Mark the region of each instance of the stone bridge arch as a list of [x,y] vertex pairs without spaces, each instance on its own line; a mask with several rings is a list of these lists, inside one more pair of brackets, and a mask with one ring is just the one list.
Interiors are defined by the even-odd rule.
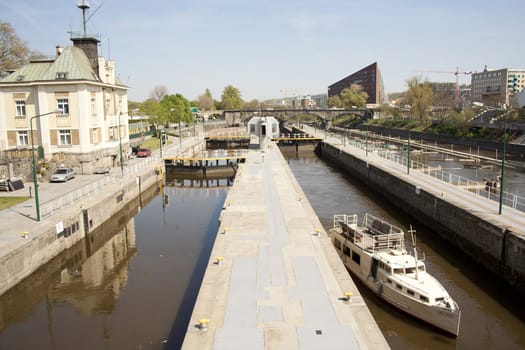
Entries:
[[368,119],[371,115],[370,110],[364,109],[350,109],[346,110],[342,109],[260,109],[256,110],[226,110],[222,113],[228,125],[237,126],[243,125],[250,119],[255,116],[262,117],[268,116],[274,117],[281,121],[287,121],[291,117],[296,117],[300,115],[312,115],[319,119],[321,127],[328,129],[331,125],[333,120],[343,115],[354,114],[360,115],[363,120]]

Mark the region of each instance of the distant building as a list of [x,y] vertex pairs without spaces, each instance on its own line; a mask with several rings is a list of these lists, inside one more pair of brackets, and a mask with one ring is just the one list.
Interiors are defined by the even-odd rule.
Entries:
[[454,105],[455,101],[455,93],[456,87],[454,82],[427,82],[430,87],[432,91],[433,97],[433,103],[434,107],[441,107],[450,106]]
[[114,61],[107,61],[98,55],[98,36],[84,33],[70,35],[74,46],[56,47],[56,57],[48,59],[36,59],[0,80],[0,151],[25,149],[29,151],[31,146],[30,119],[35,116],[58,110],[59,113],[46,115],[32,120],[34,147],[41,146],[43,151],[38,153],[43,158],[45,162],[51,161],[73,167],[80,173],[89,173],[97,166],[118,166],[120,158],[120,145],[126,159],[129,147],[127,104],[127,88],[117,80]]
[[362,86],[364,90],[368,95],[367,105],[378,105],[386,102],[386,95],[385,97],[383,82],[380,70],[376,62],[356,72],[333,84],[328,87],[328,98],[336,95],[340,95],[345,88],[349,88],[353,84],[357,84]]
[[326,93],[322,93],[320,94],[316,94],[311,96],[311,98],[316,107],[319,108],[324,109],[322,108],[327,108],[327,99],[328,97]]
[[471,97],[473,102],[480,102],[487,105],[498,107],[509,104],[513,96],[522,91],[525,86],[525,69],[514,69],[506,68],[494,70],[488,69],[486,66],[482,73],[473,73],[471,79]]
[[315,101],[313,100],[311,95],[299,95],[301,96],[297,96],[293,97],[292,102],[292,108],[299,109],[305,109],[316,108],[317,106]]

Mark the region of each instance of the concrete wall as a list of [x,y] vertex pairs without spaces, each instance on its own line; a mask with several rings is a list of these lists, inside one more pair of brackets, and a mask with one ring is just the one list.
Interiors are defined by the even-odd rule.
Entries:
[[[481,139],[433,134],[411,131],[411,138],[419,140],[420,139],[430,142],[436,142],[444,144],[454,144],[472,148],[473,152],[478,147],[483,150],[501,153],[503,149],[503,144],[499,142]],[[368,126],[368,131],[380,134],[394,136],[398,136],[406,138],[408,137],[408,130],[404,129],[385,128],[378,126]],[[518,156],[525,157],[525,145],[508,143],[506,146],[506,152]],[[367,130],[366,126],[360,125],[359,130]]]
[[405,212],[418,221],[431,228],[446,240],[493,273],[503,276],[504,280],[521,292],[525,294],[525,241],[512,232],[512,228],[499,227],[484,220],[463,209],[448,202],[445,193],[436,195],[419,188],[370,164],[363,160],[344,152],[333,146],[321,142],[315,150],[323,159],[343,169],[346,173],[362,182],[371,190],[387,199],[392,205]]
[[129,204],[140,196],[142,192],[155,185],[162,180],[162,174],[157,174],[155,169],[151,169],[133,178],[125,178],[123,182],[89,197],[79,206],[73,206],[53,217],[54,222],[63,222],[65,230],[58,236],[54,225],[42,224],[35,226],[35,231],[31,233],[31,237],[18,247],[14,247],[11,252],[0,258],[0,295],[4,293],[27,277],[56,256],[77,243],[87,236],[94,230],[100,227]]

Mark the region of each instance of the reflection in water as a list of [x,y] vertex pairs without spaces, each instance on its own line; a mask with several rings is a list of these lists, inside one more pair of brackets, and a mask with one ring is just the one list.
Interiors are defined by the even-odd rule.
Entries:
[[229,171],[225,174],[220,173],[214,175],[208,175],[205,179],[201,176],[193,174],[185,174],[166,172],[165,177],[165,183],[167,187],[198,187],[202,188],[204,187],[208,188],[215,187],[225,187],[233,185],[234,178]]
[[177,349],[181,345],[218,227],[218,218],[226,193],[226,188],[186,189],[164,187],[162,197],[158,188],[153,188],[115,216],[100,229],[90,233],[90,237],[54,259],[0,298],[0,349]]
[[[113,311],[120,293],[127,285],[127,272],[130,261],[136,255],[135,232],[133,218],[138,211],[139,199],[136,199],[111,218],[103,227],[93,231],[83,240],[53,259],[19,284],[0,297],[0,349],[46,348],[45,344],[49,344],[49,348],[61,348],[62,330],[57,326],[63,323],[64,319],[57,315],[57,309],[63,309],[64,305],[71,306],[77,313],[88,317],[101,313],[107,314]],[[142,199],[150,200],[158,191],[153,188],[142,195]],[[17,333],[25,334],[27,325],[32,331],[31,337],[18,338]],[[39,320],[45,312],[47,327],[41,327]]]

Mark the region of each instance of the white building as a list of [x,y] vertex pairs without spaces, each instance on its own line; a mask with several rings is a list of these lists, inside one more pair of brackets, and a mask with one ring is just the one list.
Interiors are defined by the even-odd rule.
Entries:
[[249,135],[256,135],[259,139],[259,146],[262,147],[272,138],[279,137],[279,121],[273,117],[254,117],[249,120],[247,127]]
[[[73,46],[56,47],[56,56],[50,59],[35,59],[25,66],[15,71],[0,81],[0,151],[5,154],[11,151],[29,150],[31,147],[30,118],[58,110],[60,112],[33,118],[32,128],[35,149],[40,145],[43,149],[43,158],[40,163],[71,166],[79,173],[91,173],[93,168],[99,166],[119,166],[121,145],[123,152],[123,159],[127,158],[129,139],[128,135],[127,108],[127,87],[121,84],[116,77],[114,63],[98,56],[98,46],[99,40],[95,35],[72,34]],[[26,152],[29,158],[32,152]]]
[[508,68],[493,70],[485,68],[481,73],[473,73],[471,79],[471,97],[473,102],[480,102],[486,105],[497,107],[503,106],[504,104],[508,106],[515,94],[519,93],[525,86],[525,69],[512,69]]

